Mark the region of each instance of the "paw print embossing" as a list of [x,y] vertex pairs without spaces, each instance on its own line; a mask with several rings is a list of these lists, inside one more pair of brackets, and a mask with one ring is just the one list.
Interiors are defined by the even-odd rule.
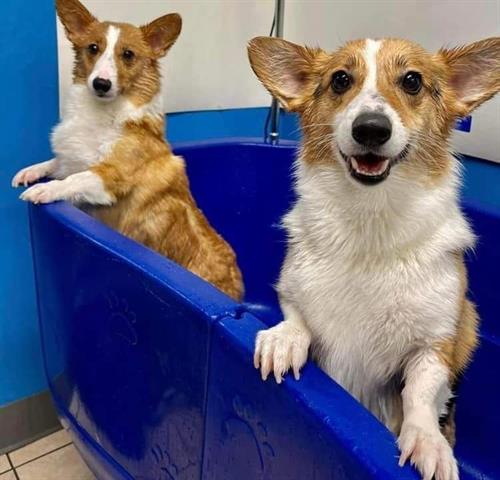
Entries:
[[232,442],[237,442],[244,447],[248,454],[248,468],[255,468],[255,471],[260,472],[259,478],[268,479],[272,478],[270,469],[272,464],[271,460],[275,455],[274,449],[269,442],[267,429],[265,425],[258,417],[253,408],[250,404],[246,404],[239,396],[235,396],[232,403],[234,415],[224,421],[222,431],[225,441]]
[[161,473],[157,480],[178,480],[185,477],[184,472],[196,465],[194,462],[190,461],[184,466],[180,467],[175,464],[167,449],[160,444],[156,444],[150,451]]
[[133,346],[137,344],[138,340],[138,337],[136,329],[137,317],[135,313],[129,308],[128,301],[124,298],[120,298],[115,292],[111,291],[106,295],[107,302],[110,313],[108,319],[109,322],[117,336],[121,337],[128,343]]
[[158,480],[177,480],[179,472],[177,466],[173,463],[168,451],[157,444],[151,450],[151,452],[162,473]]

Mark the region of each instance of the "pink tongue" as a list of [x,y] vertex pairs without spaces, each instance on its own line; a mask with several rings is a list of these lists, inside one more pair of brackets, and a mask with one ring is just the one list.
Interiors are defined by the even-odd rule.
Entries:
[[372,172],[376,172],[380,170],[384,161],[385,160],[383,160],[376,162],[364,162],[358,159],[357,158],[357,162],[360,170],[372,173]]

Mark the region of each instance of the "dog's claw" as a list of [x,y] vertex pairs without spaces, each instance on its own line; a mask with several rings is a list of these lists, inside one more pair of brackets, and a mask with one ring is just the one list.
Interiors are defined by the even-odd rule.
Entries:
[[300,379],[300,370],[306,361],[311,338],[308,331],[288,322],[284,321],[271,329],[259,332],[257,336],[254,357],[254,367],[261,370],[262,379],[266,380],[271,372],[273,372],[276,383],[281,384],[284,376],[291,367],[296,380]]
[[422,476],[423,480],[459,480],[457,463],[454,457],[453,452],[448,442],[438,429],[425,429],[414,423],[403,423],[398,443],[401,453],[398,466],[402,467],[408,459],[418,469]]

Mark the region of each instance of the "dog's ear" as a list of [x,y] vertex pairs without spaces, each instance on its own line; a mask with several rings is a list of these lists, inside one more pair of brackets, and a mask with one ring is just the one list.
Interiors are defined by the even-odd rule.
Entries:
[[256,37],[249,42],[248,49],[249,60],[253,70],[261,82],[269,91],[289,111],[300,111],[308,98],[313,95],[319,83],[319,78],[315,71],[315,58],[321,51],[297,45],[279,38],[263,37]]
[[500,37],[495,37],[450,50],[442,49],[437,53],[444,61],[448,68],[449,72],[448,86],[453,90],[458,104],[457,108],[459,115],[465,116],[500,91]]
[[65,29],[68,39],[73,42],[77,36],[83,34],[96,19],[78,0],[56,0],[56,7],[57,13]]
[[154,54],[158,58],[164,56],[177,39],[182,29],[182,19],[180,15],[176,13],[172,13],[163,16],[141,27],[141,30],[146,41],[151,48]]

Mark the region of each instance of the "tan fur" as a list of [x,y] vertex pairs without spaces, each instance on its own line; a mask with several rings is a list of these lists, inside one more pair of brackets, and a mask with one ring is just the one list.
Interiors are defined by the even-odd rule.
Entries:
[[230,247],[211,227],[191,196],[183,159],[173,155],[163,138],[163,120],[146,119],[138,122],[130,122],[125,126],[123,139],[117,142],[109,155],[100,163],[91,169],[102,178],[106,189],[117,201],[113,206],[101,208],[95,211],[97,217],[117,230],[166,256],[200,276],[235,299],[242,299],[242,281],[234,253]]
[[471,360],[472,356],[478,345],[478,333],[479,319],[474,304],[466,298],[467,292],[467,277],[466,268],[463,260],[463,256],[459,255],[457,262],[461,277],[461,297],[462,297],[459,317],[457,325],[457,331],[455,337],[439,343],[435,346],[441,360],[450,370],[450,380],[452,383],[464,372]]
[[[450,383],[454,383],[460,374],[467,368],[478,345],[478,337],[477,332],[479,320],[475,307],[470,301],[464,299],[462,310],[456,337],[437,346],[441,361],[450,369]],[[454,402],[447,415],[446,421],[442,427],[442,432],[452,446],[455,446],[455,434],[456,430],[455,423],[455,415],[456,407]]]
[[[474,304],[464,297],[462,302],[462,306],[455,337],[440,343],[436,346],[440,360],[449,368],[450,374],[450,384],[454,384],[459,379],[461,374],[466,370],[479,343],[478,334],[479,318]],[[455,443],[455,414],[456,408],[454,403],[448,413],[446,421],[442,427],[442,432],[453,447]]]
[[455,48],[450,50],[446,49],[441,49],[436,56],[446,67],[450,90],[448,94],[450,102],[448,107],[456,116],[464,116],[495,95],[500,89],[500,37],[495,37],[476,42],[469,45]]
[[[433,61],[433,55],[426,51],[417,44],[405,40],[393,39],[385,39],[380,49],[377,59],[377,70],[384,73],[379,75],[377,81],[379,90],[392,107],[397,111],[404,125],[415,132],[413,140],[414,148],[418,148],[418,156],[409,159],[401,165],[407,176],[421,182],[432,184],[450,172],[451,164],[447,139],[456,117],[450,114],[444,96],[447,92],[446,87],[446,68],[442,63]],[[400,88],[395,88],[402,77],[407,71],[416,71],[421,73],[424,83],[422,91],[419,95],[408,95]]]
[[[121,34],[115,49],[115,58],[118,69],[118,80],[120,87],[120,93],[132,101],[134,105],[139,106],[149,101],[160,89],[160,77],[158,61],[172,46],[180,33],[182,25],[181,17],[177,14],[171,14],[165,15],[146,25],[139,28],[129,24],[114,22],[100,22],[77,0],[56,0],[56,6],[58,14],[64,26],[68,37],[72,43],[75,54],[73,77],[74,83],[85,83],[95,64],[106,48],[106,33],[110,25],[120,28]],[[136,56],[131,60],[127,60],[120,54],[126,50],[132,50]],[[97,44],[100,51],[96,54],[90,53],[87,47],[93,43]]]
[[71,42],[77,41],[79,36],[85,33],[91,25],[97,22],[97,19],[77,0],[56,0],[55,2],[57,13],[65,29],[66,35]]
[[479,319],[474,304],[467,299],[467,275],[462,253],[457,257],[457,263],[461,279],[461,293],[460,312],[457,327],[457,331],[455,337],[439,343],[436,347],[441,361],[450,369],[450,381],[452,382],[458,378],[466,369],[478,344],[478,333]]
[[[479,318],[474,304],[466,298],[468,286],[466,268],[464,263],[463,254],[457,254],[457,264],[460,272],[461,284],[461,303],[456,333],[454,337],[438,343],[435,347],[439,357],[443,364],[449,369],[450,375],[450,385],[455,385],[468,366],[477,347],[479,342],[478,334],[479,326]],[[442,428],[443,433],[453,447],[455,443],[455,403],[450,408],[446,420]]]
[[[500,90],[500,38],[493,38],[452,50],[441,50],[436,54],[431,54],[415,43],[399,39],[385,39],[377,56],[378,86],[380,92],[398,113],[404,125],[414,131],[413,148],[419,155],[413,155],[400,166],[407,176],[423,184],[433,184],[445,176],[451,168],[449,152],[449,135],[456,119],[468,113]],[[333,133],[331,122],[332,117],[355,97],[363,81],[366,68],[362,54],[364,40],[351,41],[332,53],[300,46],[281,40],[258,37],[249,42],[248,50],[250,62],[256,74],[267,89],[289,110],[299,112],[304,135],[303,158],[310,163],[326,162],[331,164],[336,158],[331,140]],[[472,76],[481,87],[479,97],[462,104],[458,97],[465,72],[472,68],[477,69],[477,75]],[[420,72],[424,81],[424,87],[419,95],[411,96],[404,93],[398,85],[402,74],[411,70]],[[354,84],[352,88],[340,96],[334,94],[329,86],[332,74],[341,69],[349,72],[354,77]],[[486,69],[484,65],[497,65],[496,69]],[[295,83],[295,89],[289,87]]]
[[[342,48],[332,54],[328,54],[322,50],[299,46],[287,41],[279,39],[269,42],[267,37],[258,37],[249,42],[248,51],[251,66],[262,83],[283,105],[288,110],[300,113],[301,126],[304,133],[303,157],[308,163],[335,162],[332,146],[324,140],[331,138],[333,132],[330,123],[332,115],[343,108],[359,93],[366,75],[366,69],[360,49],[364,41],[360,40],[349,42]],[[329,86],[332,73],[341,69],[347,70],[353,75],[355,83],[353,88],[341,96],[334,94]],[[288,89],[284,89],[280,80],[286,71],[288,76],[293,71],[297,72],[290,80]],[[268,69],[268,62],[273,65],[273,69]],[[292,89],[289,85],[296,85]]]
[[[173,155],[164,137],[164,121],[162,117],[147,115],[136,121],[129,121],[123,126],[122,135],[102,161],[91,168],[103,181],[106,190],[115,202],[112,206],[95,208],[95,215],[110,226],[173,260],[208,281],[236,300],[240,300],[243,295],[243,283],[233,250],[214,230],[197,206],[190,192],[183,159]],[[160,75],[158,61],[174,43],[181,30],[181,17],[176,14],[166,15],[140,28],[128,24],[98,21],[76,0],[57,0],[57,9],[75,51],[74,82],[85,83],[99,57],[106,48],[106,33],[110,24],[120,28],[120,35],[115,50],[115,59],[118,69],[118,82],[121,95],[138,107],[150,102],[160,89]],[[98,44],[100,52],[96,55],[89,52],[88,45],[93,43]],[[123,53],[127,49],[134,53],[133,59],[125,59]]]
[[[384,39],[377,53],[377,90],[398,114],[403,124],[411,133],[410,153],[398,166],[402,175],[428,187],[439,182],[450,173],[453,160],[450,156],[449,139],[454,123],[458,117],[465,115],[500,91],[500,38],[491,38],[463,47],[431,54],[413,42],[397,39]],[[333,53],[298,46],[282,40],[259,37],[250,42],[248,49],[251,65],[262,83],[289,110],[299,112],[304,136],[301,159],[307,163],[326,163],[340,169],[333,129],[333,119],[360,91],[367,69],[362,53],[365,46],[365,40],[348,43]],[[436,344],[434,348],[443,364],[448,368],[450,388],[454,386],[470,362],[478,344],[478,331],[479,319],[474,304],[467,299],[467,275],[462,252],[457,252],[457,268],[462,278],[455,335]],[[390,385],[394,416],[388,423],[393,432],[399,434],[403,419],[401,392],[401,379],[396,378]],[[339,95],[334,93],[330,87],[332,75],[339,70],[345,70],[354,79],[350,89]],[[410,70],[421,74],[424,87],[415,95],[410,95],[401,88],[401,79]],[[451,406],[441,431],[452,446],[455,441],[455,405]]]
[[448,417],[446,423],[441,427],[441,431],[448,442],[450,446],[454,447],[456,443],[456,426],[455,422],[456,406],[455,402],[450,408],[448,413]]

